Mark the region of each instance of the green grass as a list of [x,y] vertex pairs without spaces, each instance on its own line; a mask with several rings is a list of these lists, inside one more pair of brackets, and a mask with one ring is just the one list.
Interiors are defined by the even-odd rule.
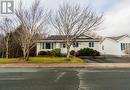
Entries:
[[26,62],[27,61],[20,60],[17,58],[8,59],[4,59],[0,58],[0,63],[84,63],[84,61],[82,59],[78,58],[70,58],[70,60],[66,60],[66,58],[64,57],[30,57],[30,60]]
[[3,58],[0,58],[0,63],[17,63],[18,62],[16,58],[7,59]]

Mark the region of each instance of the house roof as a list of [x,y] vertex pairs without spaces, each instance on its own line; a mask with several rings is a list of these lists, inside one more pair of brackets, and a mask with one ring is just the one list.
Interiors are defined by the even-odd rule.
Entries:
[[65,38],[65,35],[52,35],[50,36],[49,36],[43,40],[61,40]]
[[125,34],[126,35],[123,35],[115,37],[106,37],[117,41],[118,40],[124,37],[129,36]]
[[[61,40],[65,39],[66,35],[53,35],[49,36],[46,38],[42,40]],[[90,36],[86,35],[83,35],[87,38],[84,39],[100,39],[98,38],[94,38]],[[81,40],[82,38],[81,36],[81,38],[79,37]],[[71,35],[70,37],[72,37]]]
[[104,40],[109,39],[119,42],[118,41],[126,37],[130,37],[129,35],[125,34],[126,35],[122,35],[115,37],[105,37],[103,40],[102,38],[101,44]]
[[[63,41],[66,36],[64,35],[52,35],[50,36],[49,36],[43,39],[39,40],[39,42],[63,42]],[[77,39],[76,40],[76,41],[83,42],[88,42],[92,41],[96,42],[100,42],[102,40],[99,38],[94,38],[88,35],[84,35],[82,36]]]

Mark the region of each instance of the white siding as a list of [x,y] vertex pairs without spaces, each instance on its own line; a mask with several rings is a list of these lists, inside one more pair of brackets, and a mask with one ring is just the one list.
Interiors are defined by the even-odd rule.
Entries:
[[[121,51],[121,43],[130,43],[130,38],[128,37],[124,37],[126,38],[121,38],[121,39],[117,41],[112,39],[106,38],[101,44],[101,53],[103,54],[114,55],[123,56],[121,55],[126,55],[125,51]],[[102,46],[104,46],[104,50],[102,50]]]
[[[77,42],[79,43],[79,47],[73,47],[73,45],[71,46],[70,51],[73,50],[77,51],[83,48],[90,48],[89,46],[89,42]],[[94,42],[94,47],[91,47],[91,48],[95,50],[100,51],[100,42]],[[65,48],[61,48],[61,53],[67,53],[67,49]],[[60,47],[59,46],[59,48],[60,48]]]
[[118,43],[118,50],[120,55],[126,55],[125,51],[121,51],[121,43],[130,43],[130,38],[129,37],[125,37],[125,38],[119,40]]
[[[101,44],[101,53],[104,54],[113,55],[117,55],[119,53],[118,50],[117,44],[118,45],[116,41],[108,38],[106,38]],[[102,50],[102,48],[104,45],[104,50]]]
[[41,50],[41,45],[40,44],[42,43],[37,43],[36,49],[37,51],[37,56],[38,54]]
[[[91,48],[95,50],[100,51],[100,42],[94,42],[94,47],[89,47],[89,42],[78,42],[79,46],[80,47],[73,47],[73,45],[71,46],[70,51],[73,50],[77,51],[83,48]],[[56,48],[60,48],[61,49],[61,53],[65,54],[66,52],[67,54],[67,49],[66,48],[62,48],[61,45],[63,43],[53,43],[54,46],[52,47]],[[42,46],[43,43],[37,43],[37,56],[39,52],[42,51],[49,51],[53,49],[43,49]]]

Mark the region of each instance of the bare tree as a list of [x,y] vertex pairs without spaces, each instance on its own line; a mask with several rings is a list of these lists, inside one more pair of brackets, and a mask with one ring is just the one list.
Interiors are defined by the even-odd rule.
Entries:
[[57,33],[63,36],[65,38],[63,38],[65,45],[66,43],[67,51],[67,58],[71,57],[70,56],[70,48],[72,44],[75,40],[77,38],[90,31],[95,30],[96,30],[101,23],[102,23],[102,19],[103,15],[99,15],[95,12],[88,6],[87,8],[83,8],[79,5],[70,6],[69,4],[65,4],[65,3],[59,7],[58,10],[51,15],[51,19],[50,22],[55,29],[56,29]]
[[90,37],[102,39],[103,37],[99,35],[95,32],[93,31],[89,31],[91,32],[88,32],[84,35],[92,36]]
[[38,41],[39,39],[39,34],[41,34],[41,31],[46,29],[47,25],[46,26],[47,16],[45,11],[42,6],[41,8],[40,5],[40,1],[36,0],[35,0],[29,9],[24,8],[22,4],[22,2],[20,2],[18,9],[15,10],[15,13],[16,15],[20,26],[20,30],[17,30],[18,35],[17,40],[18,40],[23,52],[23,55],[26,60],[29,60],[29,53],[30,49],[34,47]]
[[4,50],[5,52],[4,48],[5,50],[4,40],[4,36],[1,32],[0,37],[0,57],[4,58]]
[[14,29],[14,25],[12,20],[8,18],[4,18],[0,23],[0,29],[3,31],[1,31],[4,35],[4,41],[6,52],[6,58],[8,58],[9,54],[9,41],[11,33]]

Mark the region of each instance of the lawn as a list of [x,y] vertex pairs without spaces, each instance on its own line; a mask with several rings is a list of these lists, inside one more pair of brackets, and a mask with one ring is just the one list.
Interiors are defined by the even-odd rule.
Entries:
[[6,59],[0,58],[0,63],[84,63],[84,61],[82,59],[78,58],[70,58],[70,60],[66,60],[66,58],[64,57],[31,57],[29,61],[25,62],[25,61],[20,60],[17,58]]

